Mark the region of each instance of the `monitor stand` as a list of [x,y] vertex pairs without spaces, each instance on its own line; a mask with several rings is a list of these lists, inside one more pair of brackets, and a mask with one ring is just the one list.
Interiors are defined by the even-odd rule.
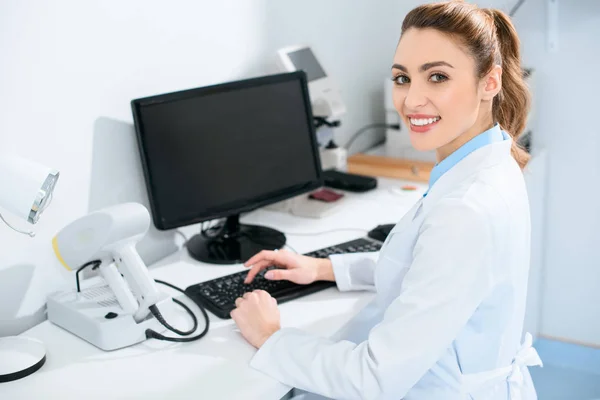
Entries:
[[215,237],[211,237],[204,233],[197,234],[190,239],[186,245],[189,253],[191,257],[199,261],[214,264],[234,264],[246,262],[250,258],[257,253],[263,250],[269,250],[280,249],[286,244],[286,239],[284,234],[274,229],[262,226],[240,224],[239,219],[239,214],[228,217],[222,230]]

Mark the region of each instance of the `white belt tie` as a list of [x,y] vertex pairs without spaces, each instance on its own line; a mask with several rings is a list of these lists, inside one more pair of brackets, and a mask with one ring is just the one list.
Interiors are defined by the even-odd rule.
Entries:
[[523,367],[538,366],[542,366],[543,364],[536,350],[532,346],[532,335],[526,332],[524,340],[511,365],[493,370],[479,373],[469,374],[463,374],[462,379],[461,391],[465,394],[473,393],[486,387],[491,387],[504,381],[508,382],[509,391],[511,400],[522,400],[522,389],[524,380],[523,371]]

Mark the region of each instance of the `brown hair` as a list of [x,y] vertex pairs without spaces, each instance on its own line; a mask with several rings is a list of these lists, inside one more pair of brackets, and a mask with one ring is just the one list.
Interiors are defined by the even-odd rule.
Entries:
[[431,28],[447,34],[460,42],[475,59],[478,78],[482,78],[496,65],[502,65],[502,88],[493,101],[492,109],[493,119],[514,139],[511,153],[521,168],[525,167],[530,157],[517,143],[517,139],[524,130],[531,100],[528,88],[524,81],[520,55],[520,42],[514,26],[507,15],[500,10],[479,8],[475,5],[455,0],[449,2],[426,4],[413,9],[405,18],[402,25],[402,34],[411,28]]

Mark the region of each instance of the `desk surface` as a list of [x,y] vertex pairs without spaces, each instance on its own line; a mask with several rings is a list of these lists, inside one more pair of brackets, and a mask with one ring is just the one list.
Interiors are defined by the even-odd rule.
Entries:
[[[18,381],[0,384],[0,400],[55,398],[63,400],[85,398],[128,399],[136,398],[157,399],[280,399],[290,388],[249,367],[249,362],[256,350],[244,341],[231,320],[221,320],[209,313],[211,326],[209,333],[197,342],[187,343],[172,343],[153,340],[113,352],[104,352],[47,321],[31,329],[23,334],[43,340],[47,348],[47,362],[37,373]],[[296,252],[304,253],[365,235],[368,230],[379,224],[397,222],[424,191],[426,186],[420,184],[417,192],[402,192],[399,187],[406,182],[380,178],[378,189],[362,194],[347,193],[338,211],[322,219],[308,219],[273,211],[258,210],[242,217],[242,222],[267,225],[278,229],[287,234],[288,242]],[[372,298],[373,294],[365,292],[340,293],[335,287],[280,305],[282,326],[297,327],[328,337],[336,332]],[[203,264],[191,259],[184,249],[153,265],[150,269],[155,278],[164,280],[183,288],[195,283],[244,269],[242,265],[223,266]],[[175,322],[184,325],[188,322],[182,311]],[[319,234],[312,234],[333,230],[337,231]]]

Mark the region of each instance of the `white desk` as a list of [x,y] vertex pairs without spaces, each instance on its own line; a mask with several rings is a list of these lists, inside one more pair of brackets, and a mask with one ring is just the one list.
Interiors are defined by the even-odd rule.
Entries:
[[[244,341],[231,320],[221,320],[209,313],[211,320],[210,332],[203,338],[193,343],[171,343],[152,340],[124,349],[112,352],[104,352],[47,321],[28,331],[25,335],[41,339],[47,347],[47,362],[37,373],[18,381],[0,384],[0,399],[95,399],[225,399],[230,400],[279,399],[292,389],[247,366],[256,350]],[[296,251],[303,253],[362,236],[370,229],[379,224],[397,222],[424,191],[426,186],[420,184],[417,192],[402,192],[399,188],[404,182],[380,178],[378,189],[364,194],[346,193],[344,208],[323,219],[306,219],[271,211],[259,210],[242,217],[244,223],[257,223],[274,227],[286,233],[311,233],[343,228],[359,228],[365,231],[342,231],[312,236],[288,235],[288,242]],[[332,335],[340,328],[372,298],[372,294],[365,292],[340,293],[335,287],[280,305],[283,326],[294,326],[322,335]],[[242,265],[224,266],[202,264],[192,260],[183,249],[151,267],[154,276],[184,288],[195,283],[244,269]],[[188,321],[182,311],[178,322]]]

